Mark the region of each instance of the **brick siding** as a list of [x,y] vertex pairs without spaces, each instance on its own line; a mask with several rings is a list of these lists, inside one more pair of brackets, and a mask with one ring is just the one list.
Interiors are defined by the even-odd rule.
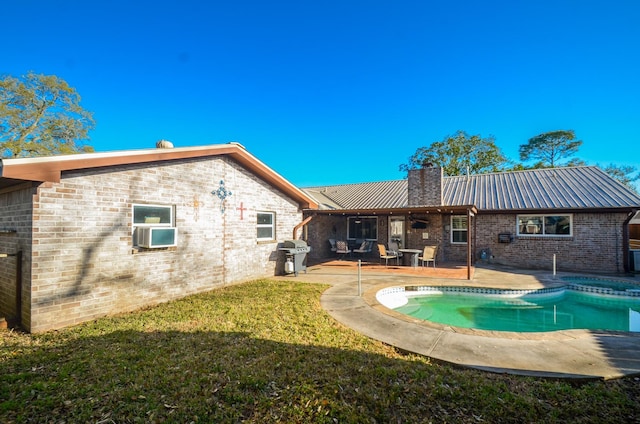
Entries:
[[[23,276],[23,289],[21,298],[22,312],[22,321],[29,322],[29,298],[28,293],[31,268],[28,266],[30,259],[32,212],[32,200],[36,190],[29,182],[15,189],[10,189],[0,193],[0,253],[16,254],[20,250],[23,256],[21,267]],[[17,319],[16,302],[16,289],[17,257],[13,256],[0,259],[0,317],[5,317],[13,320]]]
[[[28,260],[33,274],[25,276],[25,290],[32,295],[24,304],[23,323],[29,331],[36,332],[63,327],[111,314],[132,310],[227,285],[276,274],[281,256],[278,251],[279,242],[291,238],[293,229],[302,219],[297,203],[226,157],[216,157],[167,162],[163,164],[110,167],[101,171],[81,171],[65,173],[60,183],[40,185],[33,204],[33,247]],[[163,249],[136,249],[133,244],[132,204],[175,205],[175,224],[178,229],[178,247]],[[276,217],[276,241],[256,242],[257,211],[274,212]],[[213,192],[218,189],[221,179],[232,194],[226,199],[224,212],[219,198]],[[3,289],[11,285],[10,278],[3,277],[7,272],[0,264],[0,283]],[[1,296],[0,313],[11,313],[11,307]],[[0,195],[2,203],[15,204],[5,195]],[[21,208],[28,209],[31,203],[23,202]],[[28,231],[28,221],[23,230]]]
[[408,202],[409,206],[441,206],[443,203],[443,191],[442,187],[443,171],[442,167],[427,167],[408,171]]
[[[516,214],[505,214],[499,215],[481,214],[477,216],[475,253],[479,259],[481,249],[489,249],[490,254],[487,260],[494,263],[534,269],[552,269],[554,253],[556,257],[556,270],[561,271],[611,272],[624,272],[623,251],[623,225],[627,217],[626,213],[574,213],[573,218],[573,233],[571,237],[516,236]],[[498,233],[512,233],[513,239],[512,243],[498,243]]]
[[[616,273],[624,271],[623,250],[623,225],[627,217],[626,213],[573,213],[573,233],[571,237],[518,236],[516,230],[517,214],[498,214],[482,213],[471,219],[470,234],[472,238],[475,230],[475,239],[472,252],[474,263],[493,263],[527,269],[553,269],[553,255],[556,254],[556,270],[563,271],[604,273]],[[405,223],[405,246],[420,249],[427,245],[438,245],[437,262],[465,264],[467,260],[467,244],[451,244],[450,229],[450,215],[430,214],[413,214],[413,218],[429,221],[425,229],[413,229],[408,218]],[[313,247],[309,257],[317,261],[335,256],[330,252],[328,238],[346,238],[347,216],[318,215],[309,223],[309,244]],[[388,216],[381,214],[378,218],[378,242],[386,245],[388,241]],[[500,243],[497,235],[501,233],[509,233],[514,237],[510,243]],[[487,253],[486,259],[481,259],[481,253],[484,249]],[[374,250],[371,256],[376,257],[378,253]],[[423,233],[428,233],[428,238],[423,238]]]

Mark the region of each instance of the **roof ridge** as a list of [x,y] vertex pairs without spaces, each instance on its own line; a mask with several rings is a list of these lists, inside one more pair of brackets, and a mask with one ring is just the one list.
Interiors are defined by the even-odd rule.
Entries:
[[579,165],[577,166],[549,167],[550,168],[536,168],[513,170],[497,171],[493,172],[470,174],[466,174],[446,176],[442,177],[447,179],[456,178],[478,177],[483,176],[494,175],[515,174],[520,173],[543,172],[561,171],[579,168],[596,168],[601,169],[596,165]]
[[[524,173],[528,173],[537,172],[535,173],[546,172],[561,171],[579,168],[596,168],[601,169],[596,165],[579,165],[577,166],[568,166],[548,168],[536,168],[517,170],[513,170],[499,171],[483,173],[455,175],[449,176],[445,175],[442,179],[471,178],[476,178],[486,176]],[[363,185],[380,184],[396,182],[407,181],[407,177],[403,179],[398,179],[374,181],[350,183],[308,186],[302,188],[306,190],[322,189],[327,188]]]
[[363,185],[380,184],[384,184],[394,182],[398,182],[407,181],[407,179],[395,179],[391,180],[372,181],[368,182],[348,183],[341,184],[323,185],[316,186],[302,187],[306,190],[321,189],[333,187],[339,187],[350,186]]

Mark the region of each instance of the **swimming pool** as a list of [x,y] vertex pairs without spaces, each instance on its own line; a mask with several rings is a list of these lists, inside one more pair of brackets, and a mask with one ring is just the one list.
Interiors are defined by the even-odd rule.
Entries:
[[640,332],[640,285],[615,281],[576,278],[565,279],[567,286],[534,290],[511,290],[463,287],[408,286],[386,288],[377,293],[376,298],[382,305],[408,316],[444,325],[490,331],[541,332],[576,329]]

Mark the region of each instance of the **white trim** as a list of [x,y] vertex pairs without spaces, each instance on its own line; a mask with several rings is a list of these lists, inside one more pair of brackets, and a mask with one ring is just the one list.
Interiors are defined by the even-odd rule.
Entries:
[[[132,231],[135,230],[135,227],[170,227],[174,226],[175,220],[175,210],[174,205],[147,204],[141,203],[133,203],[131,208],[132,214],[131,223],[132,221]],[[170,214],[170,218],[168,223],[155,222],[135,223],[135,207],[145,207],[163,209],[168,209]]]
[[[468,243],[469,235],[469,226],[468,219],[467,215],[451,215],[450,218],[450,242],[451,244],[460,245],[465,245]],[[455,230],[457,232],[465,232],[467,235],[466,239],[468,240],[464,242],[458,242],[454,241],[453,236],[454,232],[454,227],[453,222],[454,218],[464,218],[464,219],[466,223],[466,227],[464,230],[460,229]]]
[[[256,236],[258,241],[271,241],[276,239],[276,213],[271,211],[257,211],[256,216]],[[271,228],[271,237],[258,237],[257,233],[260,228]],[[272,218],[270,224],[259,224],[257,220],[259,219],[260,215],[270,215]]]

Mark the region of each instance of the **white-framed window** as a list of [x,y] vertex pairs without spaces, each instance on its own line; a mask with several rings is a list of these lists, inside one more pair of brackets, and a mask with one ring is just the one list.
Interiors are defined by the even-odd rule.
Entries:
[[133,204],[133,227],[163,226],[170,227],[174,225],[174,207],[170,205],[140,204]]
[[377,240],[377,217],[348,217],[348,230],[347,239]]
[[452,215],[451,218],[450,233],[451,231],[451,243],[456,244],[466,244],[468,235],[468,227],[467,216],[463,215]]
[[271,240],[275,240],[275,212],[271,212],[257,211],[257,240],[262,241]]
[[139,248],[151,249],[160,248],[173,247],[177,245],[177,230],[174,226],[175,222],[174,213],[175,209],[175,205],[139,204],[132,204],[132,222],[133,244]]
[[573,227],[571,214],[557,215],[535,214],[517,215],[517,234],[520,236],[541,236],[568,237],[572,236],[572,229]]

